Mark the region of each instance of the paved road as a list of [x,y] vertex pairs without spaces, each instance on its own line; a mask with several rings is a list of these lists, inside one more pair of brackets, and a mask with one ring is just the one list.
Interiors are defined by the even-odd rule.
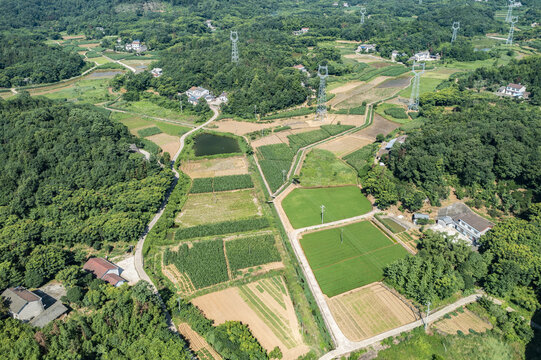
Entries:
[[[148,224],[138,242],[135,249],[135,253],[134,262],[136,271],[140,279],[148,282],[151,286],[155,293],[159,295],[156,287],[144,269],[144,264],[143,253],[144,243],[150,230],[153,228],[162,215],[167,205],[171,193],[178,182],[179,176],[178,171],[174,168],[174,164],[185,145],[185,140],[187,136],[209,124],[218,117],[219,113],[216,107],[210,107],[214,114],[208,121],[184,134],[180,138],[180,146],[178,152],[172,157],[172,170],[175,176],[175,178],[166,195],[159,210]],[[176,333],[178,331],[171,319],[170,315],[162,301],[162,305],[170,330]]]
[[[125,64],[118,60],[115,60],[107,56],[102,52],[102,56],[109,60],[110,61],[118,64],[125,67],[134,73],[136,73],[136,69],[126,64]],[[90,48],[87,49],[91,50]]]

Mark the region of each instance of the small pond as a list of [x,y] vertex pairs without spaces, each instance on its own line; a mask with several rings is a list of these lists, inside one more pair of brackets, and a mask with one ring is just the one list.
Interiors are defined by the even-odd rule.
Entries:
[[230,137],[224,136],[220,136],[212,134],[206,133],[200,133],[194,137],[194,145],[193,145],[195,156],[207,156],[212,155],[232,153],[236,153],[241,151],[240,147],[236,139]]

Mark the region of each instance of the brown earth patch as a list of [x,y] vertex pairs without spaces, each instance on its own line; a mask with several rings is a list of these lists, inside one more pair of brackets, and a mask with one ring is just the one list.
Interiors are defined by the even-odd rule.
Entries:
[[411,79],[411,77],[406,77],[402,78],[390,79],[384,82],[377,86],[377,88],[403,88],[409,86]]
[[464,334],[468,334],[470,329],[472,329],[476,332],[484,332],[492,328],[491,324],[485,321],[472,312],[465,308],[463,313],[458,313],[458,316],[453,316],[449,319],[443,319],[435,323],[434,323],[432,327],[438,330],[447,334],[457,334],[458,331],[462,331]]
[[352,59],[356,60],[360,62],[367,63],[379,62],[388,61],[388,60],[378,56],[367,54],[360,54],[354,53],[356,54],[350,54],[344,55],[344,58]]
[[[268,352],[278,346],[284,355],[282,359],[296,359],[309,351],[309,347],[304,344],[292,302],[288,294],[276,291],[276,286],[271,284],[271,279],[264,279],[259,281],[242,286],[242,290],[236,287],[201,296],[191,301],[194,305],[200,308],[207,317],[213,320],[218,325],[228,321],[240,321],[248,326],[254,335]],[[271,317],[275,320],[274,326],[270,320]],[[285,286],[280,278],[284,291]],[[262,314],[261,309],[267,312]],[[254,303],[260,304],[255,307]]]
[[359,341],[409,323],[415,321],[416,317],[412,310],[400,299],[384,287],[379,283],[374,283],[364,287],[327,299],[330,309],[340,328],[348,339],[352,341]]
[[354,133],[362,135],[366,137],[372,138],[375,140],[377,134],[381,134],[386,135],[390,133],[401,125],[388,120],[376,113],[374,113],[374,119],[372,124],[366,128]]
[[176,154],[180,146],[180,142],[178,137],[169,135],[164,133],[160,133],[162,134],[152,135],[145,138],[155,143],[162,148],[164,152],[167,152],[172,155]]
[[363,147],[364,146],[373,142],[373,140],[369,138],[365,138],[360,136],[350,135],[346,135],[331,141],[322,144],[317,146],[317,148],[326,150],[330,151],[340,158],[350,153]]
[[84,39],[85,37],[85,35],[64,35],[66,36],[62,36],[63,40],[78,39]]
[[232,175],[249,174],[249,164],[245,156],[236,156],[226,158],[208,159],[193,161],[186,161],[182,163],[181,170],[187,174],[192,178],[200,178],[222,176]]
[[[191,328],[187,323],[181,323],[178,327],[179,331],[182,335],[189,343],[190,349],[197,353],[201,353],[204,355],[210,354],[211,357],[216,360],[221,360],[222,358],[207,342],[204,338],[194,331]],[[199,356],[200,359],[206,358],[203,356]]]
[[270,128],[280,125],[274,122],[270,123],[265,123],[245,122],[227,119],[214,122],[214,124],[217,127],[213,130],[232,133],[238,135],[244,135],[252,132]]
[[278,144],[283,142],[283,140],[277,135],[280,133],[276,133],[253,141],[251,141],[251,146],[255,148],[266,145]]
[[359,81],[353,81],[346,83],[347,84],[338,87],[328,91],[331,93],[334,94],[343,93],[351,90],[363,84],[363,82]]

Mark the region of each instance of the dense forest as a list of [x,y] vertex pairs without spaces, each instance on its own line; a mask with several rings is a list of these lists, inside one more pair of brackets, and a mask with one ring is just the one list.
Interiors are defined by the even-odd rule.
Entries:
[[12,87],[43,83],[50,83],[69,78],[80,74],[85,64],[81,56],[75,53],[71,53],[57,45],[45,45],[43,36],[35,35],[20,35],[4,33],[0,33],[0,87]]
[[81,261],[86,254],[68,250],[76,244],[85,244],[99,250],[103,245],[136,240],[143,230],[150,214],[159,207],[165,192],[172,180],[172,173],[161,169],[153,159],[147,161],[139,154],[128,154],[129,144],[137,141],[123,125],[110,121],[107,115],[91,107],[65,105],[41,98],[31,98],[26,94],[7,101],[0,100],[1,134],[0,160],[2,159],[0,209],[0,288],[16,285],[38,286],[50,279],[60,270],[71,263]]

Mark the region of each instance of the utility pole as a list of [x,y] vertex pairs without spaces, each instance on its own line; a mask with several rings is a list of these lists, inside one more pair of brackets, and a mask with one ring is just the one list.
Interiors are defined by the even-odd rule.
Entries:
[[232,63],[233,63],[237,64],[239,60],[239,56],[237,44],[238,40],[238,35],[237,31],[231,31],[230,34],[230,39],[232,43]]
[[328,76],[328,67],[326,64],[325,66],[319,65],[318,71],[318,75],[320,79],[320,82],[318,96],[318,100],[316,114],[316,121],[325,121],[327,112],[326,103],[326,79]]
[[512,12],[513,8],[515,5],[515,1],[513,0],[508,0],[509,4],[508,7],[508,11],[506,17],[505,22],[511,22],[512,18]]
[[287,170],[283,169],[282,171],[283,177],[283,183],[287,182],[286,181],[286,178]]
[[321,222],[323,225],[324,221],[324,217],[325,205],[322,204],[320,208],[321,208]]
[[510,23],[511,23],[509,32],[508,37],[506,41],[506,44],[511,45],[513,44],[514,26],[518,21],[518,16],[515,16],[511,18]]
[[340,228],[340,233],[341,245],[343,242],[343,228]]
[[182,99],[179,95],[180,110],[181,114],[183,111],[183,106]]
[[257,106],[255,103],[254,108],[254,112],[255,118],[257,121]]
[[430,311],[430,307],[431,303],[430,300],[427,304],[427,311],[424,323],[425,332],[427,329],[428,323],[428,319]]
[[362,26],[365,22],[365,15],[367,11],[365,7],[361,7],[360,9],[361,19],[360,23]]
[[[412,67],[412,71],[414,75],[414,78],[412,82],[412,90],[410,100],[408,107],[411,110],[418,110],[419,103],[420,89],[420,76],[424,73],[425,69],[425,63],[417,63],[415,60]],[[422,67],[422,70],[416,72],[416,66]]]
[[453,29],[453,33],[452,37],[451,42],[452,43],[456,40],[458,31],[460,28],[460,22],[453,22],[452,29]]

